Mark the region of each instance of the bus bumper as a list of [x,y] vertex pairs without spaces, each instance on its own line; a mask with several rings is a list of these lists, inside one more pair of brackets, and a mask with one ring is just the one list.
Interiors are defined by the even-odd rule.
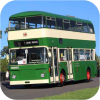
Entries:
[[19,85],[32,84],[40,84],[49,83],[49,79],[44,79],[40,80],[31,80],[19,81],[10,81],[10,85]]

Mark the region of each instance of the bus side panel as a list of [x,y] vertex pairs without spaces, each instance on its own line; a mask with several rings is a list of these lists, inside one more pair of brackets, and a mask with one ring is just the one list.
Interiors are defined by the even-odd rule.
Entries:
[[91,71],[91,77],[95,77],[96,71],[96,61],[76,61],[72,63],[73,65],[73,72],[74,80],[80,80],[87,79],[87,75],[86,77],[87,73],[87,68],[90,67]]
[[95,77],[97,67],[96,69],[96,61],[86,61],[86,65],[87,69],[89,66],[91,70],[91,77]]
[[80,66],[79,61],[75,61],[77,62],[72,62],[73,72],[73,76],[75,81],[78,80],[80,80],[81,76],[80,78],[81,73],[81,69]]
[[80,76],[80,80],[86,79],[86,68],[87,70],[86,65],[86,61],[80,61],[79,64],[80,62],[80,67],[81,69],[80,74],[81,72]]

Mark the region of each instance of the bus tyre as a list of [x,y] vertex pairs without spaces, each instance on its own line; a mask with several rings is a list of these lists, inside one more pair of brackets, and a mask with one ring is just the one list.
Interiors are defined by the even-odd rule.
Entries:
[[65,82],[65,76],[62,72],[60,75],[60,84],[59,82],[58,86],[63,86]]
[[91,74],[90,70],[87,70],[87,81],[88,83],[91,79]]

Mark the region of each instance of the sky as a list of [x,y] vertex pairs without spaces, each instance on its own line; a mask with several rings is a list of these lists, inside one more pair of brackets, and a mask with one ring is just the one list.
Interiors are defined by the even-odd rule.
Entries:
[[6,4],[3,8],[1,12],[1,16],[0,14],[1,20],[1,30],[3,31],[2,36],[1,42],[1,46],[0,50],[4,47],[2,46],[7,46],[8,44],[7,39],[7,35],[9,35],[4,33],[4,32],[6,28],[7,26],[8,28],[9,18],[10,16],[14,14],[26,11],[43,11],[52,13],[57,14],[63,15],[65,16],[67,15],[74,16],[81,19],[89,20],[93,23],[95,32],[96,40],[96,52],[98,56],[100,56],[100,52],[99,52],[100,50],[99,41],[100,43],[99,39],[100,41],[99,36],[100,38],[99,31],[99,12],[97,7],[92,3],[88,1],[19,1],[15,0],[17,1],[12,1]]

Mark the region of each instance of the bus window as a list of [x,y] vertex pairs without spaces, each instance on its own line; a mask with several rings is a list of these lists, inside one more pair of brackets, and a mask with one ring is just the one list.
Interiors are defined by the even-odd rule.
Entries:
[[81,22],[77,22],[77,30],[78,32],[82,32],[82,23]]
[[[45,16],[36,16],[32,17],[26,17],[26,29],[28,29],[39,28],[46,27],[45,18]],[[25,18],[18,18],[14,19],[10,19],[10,30],[14,30],[25,29]]]
[[70,21],[71,27],[71,31],[76,31],[76,22],[74,21]]
[[93,25],[92,24],[88,24],[89,33],[94,33]]
[[62,19],[58,18],[56,18],[57,28],[58,29],[62,30],[63,28],[63,24]]
[[83,25],[83,32],[85,33],[89,33],[87,23],[82,23]]
[[91,51],[91,60],[93,60],[93,48]]
[[46,17],[47,21],[47,27],[50,28],[55,29],[56,28],[55,19],[56,18],[50,17]]
[[64,26],[64,30],[70,30],[70,21],[68,20],[63,20]]
[[86,60],[90,60],[90,50],[86,50],[85,52]]
[[9,28],[10,30],[14,30],[25,29],[25,18],[15,18],[17,19],[12,19],[10,20],[10,24]]
[[26,58],[25,49],[15,49],[17,50],[11,50],[10,52],[10,56],[11,60],[10,63],[12,64],[16,64],[14,63],[18,64],[16,63],[21,64],[26,64]]
[[84,49],[80,49],[80,57],[79,55],[80,59],[81,60],[85,60],[85,54]]
[[73,53],[74,55],[74,61],[79,60],[79,50],[78,49],[74,49]]
[[10,30],[14,30],[17,29],[15,30],[19,29],[19,21],[10,21]]
[[29,48],[28,51],[27,59],[27,63],[32,64],[46,63],[48,63],[47,50],[46,48],[42,47],[40,48]]
[[22,21],[20,23],[20,29],[25,29],[25,23],[26,22]]
[[17,63],[16,60],[16,50],[10,50],[10,63],[12,64],[13,63]]
[[45,23],[45,16],[36,16],[32,17],[27,17],[26,20],[27,24],[28,22],[28,27],[29,29],[36,28],[40,28],[46,26]]
[[27,27],[25,28],[31,29],[36,28],[36,27],[35,23],[28,23]]
[[[27,17],[26,20],[26,29],[31,29],[36,28],[36,24],[37,23],[33,22],[34,21],[33,17]],[[34,16],[34,18],[35,18],[35,17]]]
[[66,61],[66,51],[67,50],[63,49],[58,50],[60,51],[60,61]]

